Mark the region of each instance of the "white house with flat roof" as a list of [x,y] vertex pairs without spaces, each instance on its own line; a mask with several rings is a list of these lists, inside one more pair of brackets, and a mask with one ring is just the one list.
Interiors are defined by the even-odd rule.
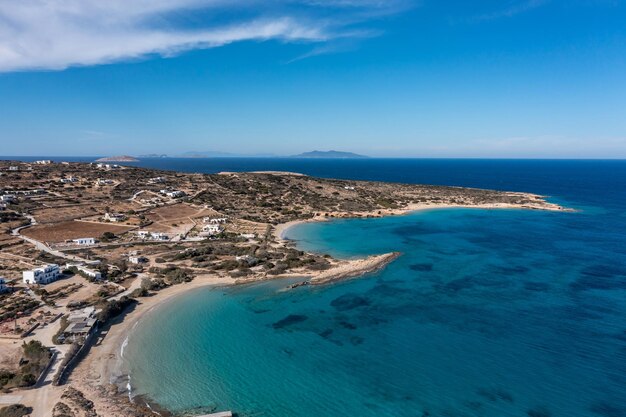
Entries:
[[78,264],[71,263],[67,263],[65,266],[66,269],[76,268],[82,275],[86,276],[95,280],[99,280],[102,279],[102,275],[100,271],[92,269],[88,267],[83,264],[78,263]]
[[59,265],[55,264],[50,264],[40,267],[27,271],[23,271],[23,282],[26,284],[32,285],[36,284],[43,285],[56,281],[60,275],[60,270]]
[[128,259],[130,263],[135,264],[139,264],[146,263],[148,262],[148,258],[141,256],[130,256]]
[[50,160],[39,160],[34,162],[34,163],[40,165],[47,165],[52,164],[52,161]]
[[120,222],[126,220],[126,215],[119,213],[110,213],[106,212],[104,216],[104,220],[112,222]]
[[77,245],[86,246],[93,245],[96,243],[96,239],[91,237],[87,238],[83,238],[73,239],[72,242]]

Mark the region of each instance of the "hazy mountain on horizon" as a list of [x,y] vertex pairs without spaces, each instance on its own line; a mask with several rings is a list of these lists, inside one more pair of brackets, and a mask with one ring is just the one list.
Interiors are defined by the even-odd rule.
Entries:
[[323,151],[319,151],[315,150],[316,151],[305,152],[291,157],[298,158],[368,158],[368,156],[358,154],[350,152],[334,151],[335,150]]

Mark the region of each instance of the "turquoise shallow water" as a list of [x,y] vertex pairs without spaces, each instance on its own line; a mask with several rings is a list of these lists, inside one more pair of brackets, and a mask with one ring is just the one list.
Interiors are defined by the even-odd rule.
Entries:
[[619,206],[588,205],[582,213],[553,213],[532,211],[455,209],[426,211],[400,217],[307,224],[291,229],[288,235],[304,249],[351,257],[399,250],[405,254],[382,272],[330,286],[281,292],[286,282],[269,282],[235,289],[201,290],[182,296],[152,313],[131,333],[124,355],[135,394],[146,394],[166,407],[180,412],[200,407],[231,409],[243,416],[436,416],[625,417],[626,413],[626,248],[624,213]]

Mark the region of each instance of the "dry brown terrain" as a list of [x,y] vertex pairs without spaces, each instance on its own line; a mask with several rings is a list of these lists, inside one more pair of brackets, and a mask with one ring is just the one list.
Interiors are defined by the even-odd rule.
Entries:
[[66,221],[58,223],[38,225],[28,228],[23,231],[24,235],[43,242],[62,242],[66,240],[88,237],[99,238],[104,232],[111,232],[115,234],[122,234],[132,229],[131,227],[112,224],[81,221]]

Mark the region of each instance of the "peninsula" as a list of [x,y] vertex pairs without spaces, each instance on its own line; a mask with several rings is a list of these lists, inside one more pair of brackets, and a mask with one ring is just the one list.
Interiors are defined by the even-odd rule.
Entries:
[[122,155],[120,156],[105,157],[97,159],[96,162],[136,162],[139,160],[131,156],[126,155]]
[[116,366],[124,337],[135,322],[153,307],[181,293],[206,285],[231,285],[270,279],[301,277],[311,284],[324,284],[378,270],[399,257],[398,253],[381,254],[363,259],[341,259],[300,251],[284,238],[284,230],[298,222],[321,221],[337,218],[399,215],[413,210],[449,207],[512,208],[560,211],[565,209],[536,194],[451,187],[324,179],[278,172],[190,174],[105,164],[61,163],[36,164],[0,160],[0,276],[0,358],[1,386],[15,402],[31,408],[33,416],[65,415],[70,416],[153,416],[153,412],[141,403],[128,401],[116,383]]

